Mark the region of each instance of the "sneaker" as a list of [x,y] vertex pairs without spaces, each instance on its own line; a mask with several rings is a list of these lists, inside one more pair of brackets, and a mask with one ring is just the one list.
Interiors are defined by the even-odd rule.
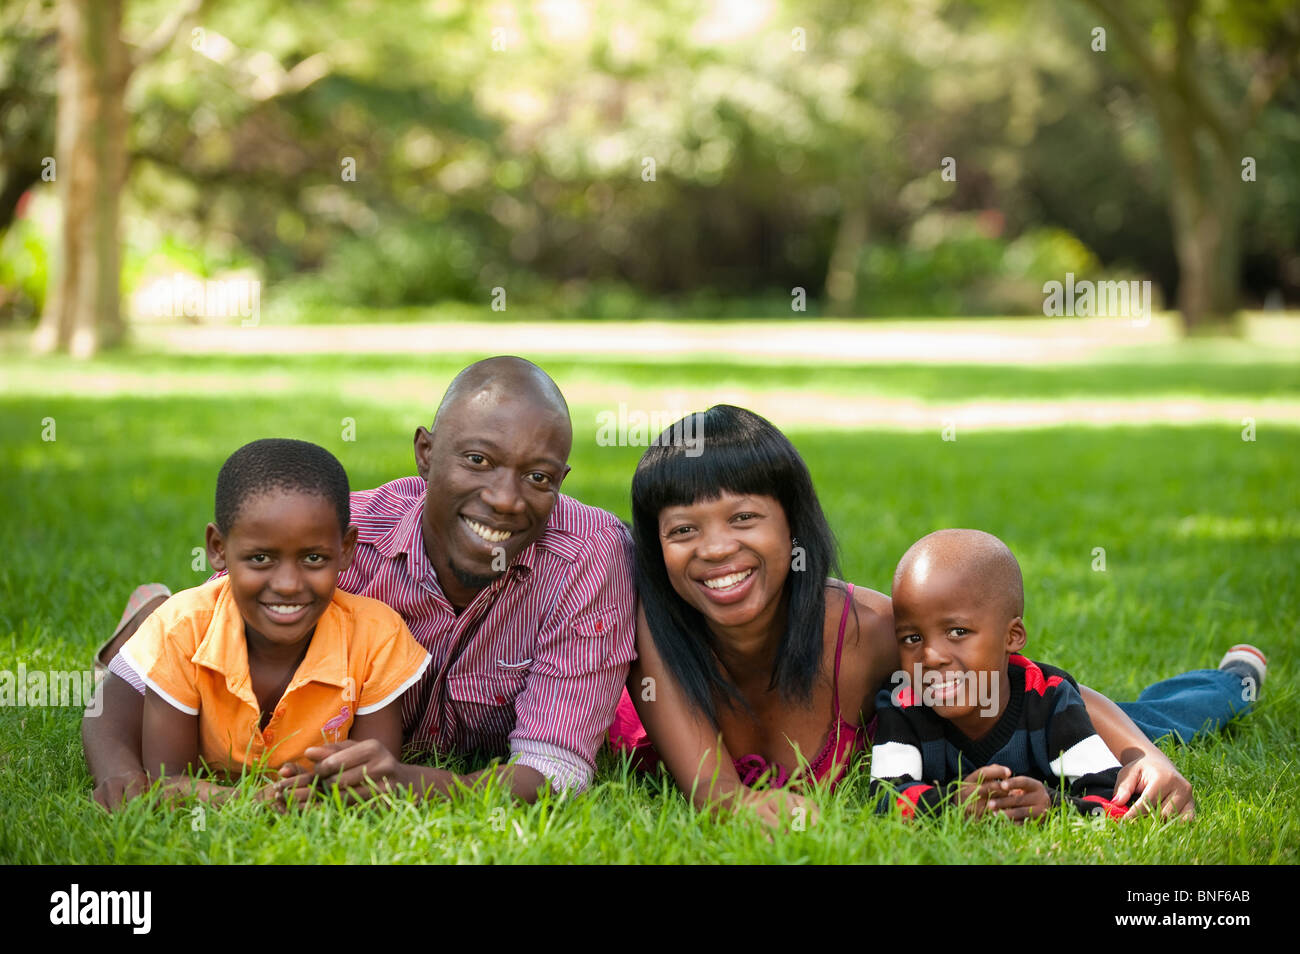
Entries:
[[1253,678],[1257,686],[1262,686],[1266,673],[1267,659],[1260,649],[1250,644],[1238,644],[1231,647],[1225,654],[1218,666],[1219,670],[1236,672],[1244,677],[1249,676]]
[[106,651],[122,631],[134,618],[147,603],[160,597],[170,597],[171,593],[168,587],[160,583],[142,584],[134,590],[129,599],[118,624],[112,635],[96,652],[94,658],[94,668],[98,678],[102,678],[111,659],[105,657]]

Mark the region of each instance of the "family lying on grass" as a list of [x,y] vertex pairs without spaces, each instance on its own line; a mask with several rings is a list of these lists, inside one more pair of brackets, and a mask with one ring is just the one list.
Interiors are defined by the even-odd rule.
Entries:
[[[416,429],[417,476],[351,494],[342,464],[321,447],[295,440],[258,440],[234,452],[217,477],[215,520],[206,530],[213,580],[172,596],[157,583],[138,588],[97,662],[107,665],[100,716],[83,720],[83,740],[98,802],[112,809],[160,780],[165,789],[215,801],[227,796],[226,781],[251,768],[274,771],[258,795],[281,807],[333,786],[354,801],[408,786],[423,798],[493,775],[519,798],[586,789],[605,740],[644,767],[661,763],[698,808],[749,808],[772,825],[784,825],[818,781],[830,789],[869,745],[873,792],[882,811],[960,810],[1021,820],[1042,816],[1059,802],[1112,815],[1193,816],[1191,788],[1152,740],[1216,731],[1250,708],[1265,674],[1265,658],[1255,647],[1233,646],[1216,670],[1191,671],[1150,686],[1135,703],[1117,705],[1058,670],[1019,655],[1027,643],[1020,566],[1001,540],[977,530],[940,530],[913,544],[897,567],[891,597],[839,581],[834,542],[804,462],[783,434],[749,410],[719,405],[666,432],[643,455],[632,482],[632,538],[617,517],[560,494],[573,437],[567,405],[552,379],[526,360],[499,356],[470,365],[453,380],[429,429]],[[489,767],[466,776],[420,763],[432,753],[496,757]]]

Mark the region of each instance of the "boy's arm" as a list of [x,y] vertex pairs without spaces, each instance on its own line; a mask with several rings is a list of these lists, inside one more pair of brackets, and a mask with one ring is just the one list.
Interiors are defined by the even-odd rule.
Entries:
[[1097,733],[1121,764],[1117,784],[1109,800],[1125,806],[1135,793],[1141,796],[1128,809],[1126,817],[1138,817],[1146,814],[1158,803],[1165,818],[1180,816],[1187,821],[1195,816],[1191,785],[1178,771],[1170,759],[1153,744],[1116,704],[1104,696],[1080,684],[1079,690],[1091,721]]
[[1111,800],[1121,767],[1118,761],[1094,728],[1079,692],[1068,682],[1062,682],[1050,690],[1050,707],[1044,729],[1047,743],[1047,789],[1053,805],[1064,798],[1084,814],[1094,814],[1099,808],[1112,817],[1123,817],[1127,809]]
[[904,818],[911,818],[920,810],[924,813],[937,813],[950,800],[942,789],[923,780],[923,761],[920,732],[915,720],[909,717],[918,707],[912,704],[910,689],[900,688],[892,692],[884,688],[878,693],[876,702],[877,726],[871,756],[870,796],[876,803],[876,813],[885,814],[897,803]]

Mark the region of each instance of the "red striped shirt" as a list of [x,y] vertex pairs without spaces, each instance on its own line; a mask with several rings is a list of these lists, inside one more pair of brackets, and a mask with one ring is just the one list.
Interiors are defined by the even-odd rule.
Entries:
[[[560,494],[542,534],[458,615],[444,595],[423,546],[421,523],[426,483],[419,477],[405,477],[371,490],[351,493],[352,521],[360,531],[353,562],[337,583],[345,591],[380,599],[398,612],[432,659],[424,675],[401,700],[404,736],[408,746],[424,751],[510,753],[512,763],[527,765],[547,776],[556,790],[583,790],[595,771],[595,756],[613,719],[634,651],[634,595],[631,542],[624,525],[613,515]],[[134,683],[116,657],[109,669]]]

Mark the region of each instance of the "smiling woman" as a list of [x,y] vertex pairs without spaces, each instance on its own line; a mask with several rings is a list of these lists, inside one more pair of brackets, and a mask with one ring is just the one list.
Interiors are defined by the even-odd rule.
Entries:
[[[680,786],[701,804],[734,798],[754,805],[769,821],[777,818],[774,800],[752,788],[765,780],[779,787],[796,780],[836,781],[866,739],[862,714],[871,701],[870,690],[898,667],[887,597],[829,577],[836,568],[835,545],[803,460],[785,436],[763,418],[739,407],[719,406],[693,416],[692,427],[675,426],[644,454],[633,481],[633,520],[642,611],[638,631],[638,656],[629,685],[656,687],[653,693],[638,692],[636,710],[625,697],[615,727],[616,740],[649,756],[649,739]],[[708,434],[702,454],[691,454],[670,435],[686,432]]]
[[[870,736],[877,690],[900,670],[900,649],[889,596],[830,577],[836,566],[834,541],[802,458],[784,435],[763,418],[739,407],[716,406],[668,429],[643,455],[632,484],[638,594],[637,654],[609,738],[647,767],[660,760],[698,807],[738,804],[753,807],[769,824],[789,824],[791,811],[806,807],[803,794],[766,790],[821,781],[833,787]],[[1168,733],[1169,707],[1160,704],[1170,680],[1148,690],[1153,701],[1127,704],[1133,719],[1104,696],[1080,687],[1088,714],[1106,745],[1124,765],[1113,799],[1121,804],[1140,793],[1132,808],[1139,813],[1160,802],[1166,814],[1192,814],[1191,787],[1150,739]],[[679,437],[685,432],[709,435],[692,454]],[[1136,725],[1139,711],[1156,721]],[[1218,686],[1202,695],[1219,700]]]

